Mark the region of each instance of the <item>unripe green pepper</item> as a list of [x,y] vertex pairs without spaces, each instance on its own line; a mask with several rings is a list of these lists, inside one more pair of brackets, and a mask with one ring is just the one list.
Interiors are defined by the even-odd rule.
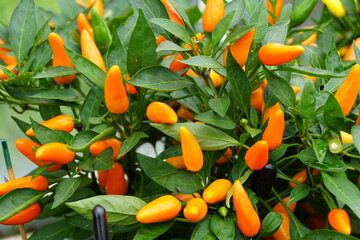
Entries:
[[292,13],[290,17],[290,21],[291,27],[296,27],[300,25],[305,22],[308,17],[309,17],[311,13],[318,1],[316,0],[305,0],[296,6]]
[[110,46],[112,40],[111,35],[109,29],[107,25],[102,17],[96,9],[92,9],[91,25],[93,29],[95,42],[101,53],[104,54]]

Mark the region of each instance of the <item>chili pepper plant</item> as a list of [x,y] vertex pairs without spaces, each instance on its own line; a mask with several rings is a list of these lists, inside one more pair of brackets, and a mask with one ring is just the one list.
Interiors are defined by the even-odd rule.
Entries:
[[[25,178],[0,184],[0,224],[23,224],[34,219],[53,218],[48,224],[33,233],[29,239],[92,239],[94,230],[92,226],[92,209],[98,204],[106,209],[110,239],[327,239],[357,239],[360,235],[360,176],[360,122],[358,92],[360,84],[360,53],[358,46],[360,31],[359,5],[357,1],[324,0],[315,13],[316,0],[293,1],[271,0],[217,0],[197,1],[149,0],[88,1],[58,0],[60,13],[40,8],[31,0],[21,0],[12,15],[9,24],[0,25],[0,101],[18,112],[33,111],[41,117],[41,122],[30,118],[12,118],[24,135],[14,143],[19,151],[37,167]],[[158,150],[152,156],[138,149],[144,144]],[[304,21],[311,22],[312,26],[304,28]],[[36,181],[42,181],[40,189]]]

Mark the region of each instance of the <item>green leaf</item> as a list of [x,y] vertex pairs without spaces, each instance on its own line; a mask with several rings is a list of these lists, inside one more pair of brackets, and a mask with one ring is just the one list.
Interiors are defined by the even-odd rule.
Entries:
[[50,45],[48,41],[45,41],[38,46],[32,55],[30,60],[28,61],[32,61],[32,63],[31,68],[32,72],[36,73],[40,72],[51,59],[52,55],[52,51]]
[[360,204],[359,206],[360,193],[359,188],[346,178],[341,178],[332,177],[328,174],[324,172],[321,172],[322,179],[324,182],[324,184],[329,191],[349,207],[359,219],[360,217]]
[[154,65],[156,65],[157,61],[156,47],[156,42],[155,37],[142,11],[143,10],[139,10],[139,15],[137,21],[130,38],[127,55],[127,69],[130,76],[132,76],[141,69]]
[[124,155],[133,149],[138,143],[142,138],[146,138],[149,137],[148,135],[143,132],[137,131],[139,132],[134,132],[131,136],[122,142],[119,155],[118,154],[118,158]]
[[129,80],[127,81],[129,84],[148,89],[159,91],[172,91],[183,88],[191,84],[191,82],[180,76],[169,69],[165,67],[161,66],[155,66],[151,67],[145,68],[141,70]]
[[232,120],[231,118],[227,116],[223,117],[219,116],[218,114],[211,110],[206,112],[195,116],[195,119],[202,122],[221,128],[226,129],[233,129],[237,126],[236,125]]
[[223,95],[222,97],[218,98],[210,99],[209,101],[209,105],[211,108],[212,109],[222,117],[224,117],[226,114],[230,105],[230,99],[228,95]]
[[133,196],[111,195],[101,195],[88,198],[84,199],[74,202],[69,202],[65,204],[76,212],[89,219],[92,219],[92,210],[96,205],[100,205],[106,209],[107,215],[107,222],[116,224],[120,225],[128,225],[132,224],[137,223],[136,218],[136,214],[140,208],[142,208],[146,203],[142,200],[138,198]]
[[114,31],[112,34],[113,36],[112,43],[105,57],[106,64],[110,69],[110,67],[115,65],[119,66],[122,72],[126,72],[125,69],[126,71],[127,63],[126,65],[127,55],[125,49],[122,44],[119,37],[118,32]]
[[44,145],[45,144],[54,142],[67,143],[72,139],[72,135],[64,131],[60,130],[54,130],[44,126],[31,119],[31,125],[36,136],[40,143]]
[[199,179],[196,174],[186,171],[179,171],[175,168],[169,164],[165,162],[160,159],[148,157],[144,155],[138,153],[137,156],[141,166],[147,176],[148,176],[155,182],[173,192],[188,194],[193,193],[203,188]]
[[36,34],[37,30],[36,19],[35,5],[33,0],[22,0],[15,9],[11,17],[9,27],[10,31],[9,32],[9,38],[11,45],[13,51],[17,60],[19,70],[23,66],[22,64],[25,60],[30,50],[34,46]]
[[93,155],[92,158],[92,162],[94,170],[98,170],[96,171],[102,170],[106,170],[110,169],[114,167],[113,152],[113,151],[112,147],[108,147],[98,155],[94,157]]
[[334,37],[331,42],[330,50],[329,51],[326,56],[325,62],[326,66],[326,69],[332,72],[339,73],[343,72],[344,70],[341,57],[339,56],[338,51],[336,47]]
[[183,60],[178,60],[178,61],[186,64],[192,66],[196,66],[205,68],[220,69],[224,68],[220,63],[213,58],[208,56],[196,56]]
[[302,239],[305,240],[322,240],[326,239],[333,240],[355,240],[359,238],[357,238],[352,236],[346,235],[337,231],[333,230],[325,229],[320,229],[322,230],[318,230],[312,231],[305,235]]
[[234,28],[227,36],[223,43],[223,45],[225,45],[229,46],[236,42],[239,39],[247,33],[257,25],[245,25],[243,26]]
[[218,44],[228,30],[236,11],[234,10],[225,15],[215,27],[212,33],[212,36],[211,43],[213,47],[218,45]]
[[225,7],[226,8],[226,12],[230,12],[229,13],[234,10],[235,12],[234,16],[230,25],[231,26],[237,25],[242,18],[246,9],[246,2],[243,0],[234,0],[232,1],[227,3]]
[[320,163],[322,163],[326,155],[328,147],[328,145],[324,140],[320,139],[312,139],[313,149],[317,158]]
[[51,89],[49,90],[43,91],[31,96],[31,97],[43,99],[54,99],[69,102],[75,102],[82,101],[83,99],[83,97],[81,95],[70,89]]
[[360,62],[360,51],[357,45],[353,39],[354,53],[355,51],[356,63],[359,64]]
[[249,24],[259,24],[256,28],[256,30],[254,38],[254,42],[258,43],[262,41],[265,36],[266,32],[267,32],[268,26],[267,16],[268,16],[266,4],[265,0],[259,0],[258,3],[255,8],[251,14],[249,21]]
[[306,234],[310,232],[310,230],[302,224],[296,216],[290,211],[289,213],[290,225],[290,235],[291,239],[303,239],[303,238]]
[[17,213],[23,210],[41,199],[45,193],[46,192],[37,191],[27,188],[22,188],[20,189],[16,189],[4,195],[0,198],[0,206],[1,204],[0,213],[0,222],[2,222],[13,216]]
[[183,27],[179,24],[168,19],[158,18],[154,18],[149,21],[159,26],[169,32],[183,41],[191,45],[192,45],[191,38],[189,34],[184,27]]
[[213,215],[211,218],[210,223],[210,227],[212,231],[216,236],[219,240],[233,240],[235,236],[235,227],[234,223],[230,217],[225,218],[218,215]]
[[103,90],[99,87],[95,85],[90,89],[80,109],[80,118],[82,123],[87,130],[90,126],[89,119],[93,117],[97,117],[103,100]]
[[187,127],[194,136],[198,142],[202,150],[207,150],[211,151],[223,149],[230,146],[235,146],[240,144],[238,141],[221,131],[208,125],[195,123],[187,123],[165,124],[150,123],[150,125],[156,128],[164,133],[180,142],[179,127],[183,126]]
[[29,240],[61,240],[65,239],[70,236],[70,234],[77,230],[75,226],[70,225],[66,220],[61,220],[63,221],[58,221],[44,226],[37,230],[30,236]]
[[250,99],[251,95],[251,87],[248,79],[246,74],[240,66],[233,57],[230,51],[228,52],[227,61],[227,66],[226,66],[228,77],[231,87],[231,89],[243,112],[245,112],[246,116],[249,116]]
[[2,72],[5,73],[6,77],[10,80],[16,77],[16,74],[14,73],[4,66],[1,66],[0,64],[0,70],[4,71]]
[[284,105],[294,107],[295,105],[295,94],[292,88],[288,82],[284,79],[282,78],[270,71],[264,66],[263,65],[264,72],[270,88],[272,92]]
[[327,153],[323,161],[324,162],[319,162],[317,158],[313,149],[312,148],[308,148],[304,150],[298,155],[299,159],[306,165],[310,167],[315,168],[322,171],[339,172],[344,171],[349,168],[336,156],[328,152]]
[[271,212],[267,214],[263,221],[261,229],[260,235],[267,236],[269,236],[276,232],[280,226],[283,220],[283,219],[280,213],[275,212]]
[[40,105],[39,108],[42,119],[47,120],[51,119],[52,118],[62,114],[60,108],[60,106],[56,106]]
[[212,231],[210,225],[211,220],[212,216],[211,215],[207,215],[203,220],[198,223],[193,232],[190,239],[193,240],[203,239],[204,240],[215,240],[216,238],[216,237]]
[[149,240],[157,238],[159,236],[164,233],[169,229],[171,228],[174,223],[174,221],[168,221],[166,222],[157,223],[147,224],[143,224],[137,232],[133,239],[136,240]]
[[305,83],[303,89],[302,88],[301,99],[300,103],[297,107],[300,112],[302,115],[307,117],[310,118],[312,117],[315,110],[316,102],[316,96],[317,92],[314,83],[309,79],[305,79]]
[[82,131],[78,133],[77,133],[71,141],[70,144],[73,148],[84,149],[88,146],[88,144],[92,139],[98,135],[98,133],[88,130],[84,130],[86,131]]
[[58,67],[54,67],[46,69],[40,73],[33,77],[34,78],[53,78],[61,76],[67,76],[69,75],[78,73],[78,71],[76,69],[68,67],[60,66],[56,66]]
[[268,31],[267,31],[265,36],[263,40],[262,41],[262,45],[266,45],[268,43],[284,43],[286,38],[288,27],[289,21],[285,21],[287,22],[279,22],[269,27]]
[[283,66],[279,68],[275,71],[288,71],[297,73],[304,74],[311,76],[319,77],[336,78],[340,78],[348,76],[343,73],[337,74],[330,72],[326,70],[315,68],[306,67],[294,66]]
[[303,199],[308,196],[311,190],[309,186],[304,183],[299,185],[298,185],[294,188],[292,190],[290,194],[290,196],[289,200],[288,205],[290,205],[295,202],[297,202]]
[[88,78],[91,82],[95,84],[101,88],[103,88],[105,79],[106,77],[106,73],[100,68],[95,64],[72,50],[66,47],[65,48],[67,53],[72,62],[78,71]]
[[354,140],[354,144],[359,153],[360,153],[360,126],[356,125],[354,125],[353,127],[352,125],[351,131],[351,135],[352,135]]
[[183,48],[176,44],[171,41],[165,40],[167,41],[161,42],[161,44],[157,47],[156,52],[165,51],[173,51],[177,52],[186,51],[192,51],[189,49]]
[[330,94],[325,104],[324,109],[324,119],[325,123],[329,128],[331,130],[338,132],[343,128],[344,122],[344,117],[340,106],[334,95]]
[[56,189],[56,192],[54,197],[54,201],[52,205],[52,209],[56,208],[57,207],[63,203],[71,197],[79,187],[81,183],[81,178],[66,178],[59,183]]

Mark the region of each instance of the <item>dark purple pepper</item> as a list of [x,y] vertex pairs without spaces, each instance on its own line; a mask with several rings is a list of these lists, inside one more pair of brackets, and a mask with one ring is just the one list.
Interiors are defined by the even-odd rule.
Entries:
[[268,196],[270,192],[276,177],[277,171],[275,166],[271,164],[267,164],[263,169],[255,171],[254,172],[253,178],[252,185],[251,189],[255,192],[257,196],[264,197]]

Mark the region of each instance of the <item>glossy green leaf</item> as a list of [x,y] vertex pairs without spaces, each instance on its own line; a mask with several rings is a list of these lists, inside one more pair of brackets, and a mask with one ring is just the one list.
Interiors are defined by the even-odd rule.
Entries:
[[23,63],[27,57],[30,50],[34,46],[37,29],[36,19],[35,6],[34,0],[22,0],[17,6],[14,11],[11,17],[9,27],[10,31],[9,32],[9,38],[11,45],[13,51],[15,56],[18,63],[18,68],[21,69]]
[[255,8],[252,12],[249,20],[249,24],[257,24],[259,25],[255,28],[257,29],[255,33],[254,40],[257,44],[263,40],[268,29],[268,23],[267,19],[268,15],[267,11],[266,2],[265,0],[259,0]]
[[230,25],[230,27],[238,24],[242,18],[246,9],[246,5],[245,0],[234,0],[232,1],[227,3],[225,7],[226,8],[226,12],[230,12],[234,10],[235,12],[234,17],[233,15],[232,21]]
[[303,238],[307,233],[311,232],[310,229],[309,229],[303,225],[297,217],[290,211],[289,213],[290,227],[290,235],[291,239],[303,239]]
[[63,101],[68,102],[75,102],[82,101],[83,99],[83,97],[79,94],[72,90],[68,89],[52,89],[44,91],[43,91],[31,96],[31,97],[35,98],[46,99],[54,99]]
[[62,221],[58,221],[54,222],[42,227],[31,234],[29,240],[59,240],[66,239],[69,235],[75,231],[77,231],[75,227],[71,225],[64,220]]
[[183,126],[187,127],[194,136],[203,150],[208,150],[210,151],[215,150],[219,150],[231,146],[239,145],[240,143],[233,138],[221,131],[213,127],[204,124],[192,123],[163,124],[151,123],[150,125],[156,128],[164,133],[180,142],[179,127]]
[[168,19],[156,18],[152,19],[149,21],[159,26],[169,32],[183,41],[191,45],[192,44],[190,35],[189,34],[184,27],[183,27],[179,24]]
[[119,155],[117,156],[120,157],[124,155],[133,149],[139,142],[142,138],[146,138],[149,137],[148,135],[143,132],[137,131],[139,132],[134,132],[131,136],[122,142]]
[[227,58],[227,67],[226,65],[228,75],[228,79],[230,83],[231,89],[243,112],[248,116],[249,114],[250,101],[251,91],[251,87],[248,79],[247,78],[246,74],[241,67],[235,60],[232,55],[230,51],[229,52]]
[[54,201],[52,205],[52,209],[57,207],[63,203],[73,195],[74,193],[79,187],[81,183],[81,178],[66,178],[59,183],[56,189],[55,195],[54,197]]
[[137,157],[139,161],[141,167],[147,176],[153,179],[153,178],[175,172],[177,172],[177,169],[173,167],[173,166],[157,158],[152,158],[139,153],[137,153]]
[[110,67],[115,65],[119,66],[122,72],[126,72],[127,65],[126,60],[127,62],[127,55],[124,47],[122,44],[118,34],[115,30],[112,34],[113,36],[112,43],[106,55],[105,56],[106,66]]
[[326,69],[331,72],[338,73],[340,73],[344,71],[342,60],[339,55],[336,47],[334,37],[331,42],[330,50],[329,51],[326,56],[325,65],[326,63]]
[[112,147],[108,147],[98,155],[96,156],[91,156],[91,159],[90,157],[93,167],[93,169],[98,171],[101,170],[107,170],[113,168],[114,166],[113,150]]
[[39,108],[39,109],[42,119],[47,120],[62,114],[59,106],[44,105],[40,105]]
[[[148,23],[148,22],[143,13],[142,10],[139,10],[139,15],[137,21],[130,38],[127,55],[127,70],[130,76],[132,76],[141,69],[151,66],[156,65],[157,61],[156,47],[156,42],[154,34]],[[138,40],[141,39],[141,41]]]
[[218,114],[222,117],[224,117],[229,108],[231,102],[229,96],[225,95],[221,96],[223,97],[217,98],[213,98],[209,100],[209,105],[211,109],[212,109]]
[[298,155],[298,157],[305,165],[322,171],[339,172],[344,171],[349,168],[336,156],[328,152],[327,153],[323,161],[324,162],[319,162],[319,161],[316,156],[314,151],[312,148],[308,148],[304,150]]
[[22,189],[16,189],[4,195],[0,198],[0,205],[2,206],[0,209],[0,222],[2,222],[13,216],[17,213],[23,210],[41,199],[45,193],[46,192],[37,191],[28,188],[24,188]]
[[225,15],[215,27],[212,33],[212,36],[211,43],[213,47],[217,46],[227,31],[231,23],[233,18],[236,11],[234,10]]
[[262,41],[262,45],[266,45],[268,43],[284,43],[287,35],[288,26],[289,22],[287,21],[285,22],[279,22],[269,27],[268,31],[267,31],[265,36],[263,40]]
[[349,207],[359,219],[360,217],[360,206],[358,201],[360,198],[360,193],[359,188],[346,178],[341,178],[333,177],[328,174],[324,172],[321,172],[322,179],[324,182],[324,184],[329,191]]
[[161,44],[157,47],[156,52],[165,51],[173,51],[177,52],[186,51],[192,51],[189,49],[183,48],[176,44],[171,41],[166,40],[166,41],[161,42]]
[[61,76],[67,76],[69,75],[78,73],[79,72],[75,69],[68,67],[60,66],[56,66],[58,67],[54,67],[46,69],[40,73],[33,77],[34,78],[53,78]]
[[74,202],[69,202],[65,204],[76,212],[89,219],[92,219],[92,210],[96,205],[100,205],[106,209],[107,215],[107,222],[116,224],[121,225],[129,225],[137,222],[136,219],[136,214],[140,208],[142,208],[146,203],[142,200],[138,198],[133,196],[111,195],[101,195],[87,198]]
[[337,231],[333,230],[325,229],[320,229],[322,230],[317,230],[310,232],[303,237],[303,240],[322,240],[326,239],[341,240],[355,240],[359,238],[357,238],[352,236],[346,235]]
[[328,146],[327,142],[321,139],[312,139],[313,149],[317,158],[320,163],[322,163],[325,157],[327,152]]
[[329,129],[334,131],[336,132],[340,131],[343,127],[344,123],[344,119],[342,111],[340,106],[334,95],[330,94],[325,104],[324,109],[324,119],[325,123],[329,128]]
[[67,143],[72,139],[72,135],[64,131],[58,130],[54,130],[42,125],[31,119],[31,126],[37,138],[40,142],[41,144],[45,144],[54,142]]
[[304,74],[311,76],[320,77],[335,78],[339,78],[346,77],[346,75],[344,73],[336,74],[326,70],[315,68],[306,67],[294,66],[284,66],[276,70],[279,71],[289,71],[297,73]]
[[185,60],[178,60],[178,61],[186,64],[192,66],[196,66],[200,67],[207,68],[219,69],[224,68],[220,63],[213,58],[208,56],[193,56],[195,57],[191,57]]
[[174,221],[168,221],[166,222],[157,223],[147,224],[143,224],[137,232],[133,239],[136,240],[145,240],[154,239],[164,233],[171,228],[174,223]]
[[67,53],[72,62],[77,70],[90,80],[91,82],[95,84],[101,88],[103,88],[106,75],[104,71],[95,64],[77,53],[70,49],[65,47]]
[[31,57],[30,61],[32,61],[31,68],[32,72],[37,73],[41,71],[42,71],[45,66],[51,59],[52,55],[52,51],[50,45],[48,41],[45,41],[39,45],[34,52]]
[[314,84],[311,80],[307,79],[305,79],[305,84],[302,90],[300,103],[297,107],[297,108],[301,113],[304,116],[310,118],[312,117],[315,110],[316,102],[316,96],[317,92]]
[[309,186],[304,183],[299,185],[298,185],[294,188],[292,190],[290,194],[290,198],[288,204],[289,205],[290,205],[295,202],[297,202],[303,199],[308,196],[311,190]]
[[193,240],[203,239],[208,240],[215,240],[216,238],[216,237],[212,231],[210,225],[212,216],[210,215],[209,215],[202,220],[203,221],[198,222],[192,234],[190,239]]
[[288,82],[284,79],[282,78],[270,71],[265,67],[263,67],[265,75],[272,93],[281,101],[284,105],[294,107],[295,105],[295,94],[292,88]]
[[234,28],[234,30],[233,30],[228,34],[223,43],[225,46],[225,44],[228,46],[232,45],[234,43],[243,36],[256,26],[257,25],[245,25],[243,26]]
[[140,87],[158,91],[172,91],[183,88],[191,84],[191,82],[180,76],[169,69],[162,66],[156,66],[152,67],[145,68],[141,70],[128,81],[129,84]]
[[269,236],[276,232],[280,226],[283,220],[283,219],[280,213],[275,212],[271,212],[267,214],[262,223],[262,225],[260,235],[267,236]]
[[217,215],[212,215],[210,222],[210,227],[212,231],[216,236],[218,239],[223,240],[233,240],[235,236],[235,224],[230,217],[226,217],[226,218],[220,216],[216,214]]
[[236,125],[232,120],[231,118],[227,116],[223,117],[219,116],[218,114],[213,111],[208,111],[204,113],[202,113],[200,114],[195,116],[195,119],[202,122],[221,128],[226,129],[233,129],[237,126]]
[[351,131],[351,135],[352,135],[354,140],[354,144],[358,152],[360,153],[360,126],[356,125],[354,125],[353,127],[352,125]]
[[99,111],[103,100],[103,90],[95,84],[90,90],[87,95],[80,109],[80,118],[82,123],[86,129],[90,126],[89,120],[90,118],[98,116]]

